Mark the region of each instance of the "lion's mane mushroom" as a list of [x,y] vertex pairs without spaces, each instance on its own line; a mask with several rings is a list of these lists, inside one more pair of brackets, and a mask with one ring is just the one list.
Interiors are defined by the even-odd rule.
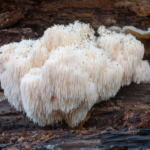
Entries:
[[[98,29],[98,33],[102,36],[100,36],[97,42],[99,47],[100,47],[109,53],[109,55],[110,59],[115,61],[120,64],[123,68],[124,69],[124,73],[122,81],[122,85],[128,85],[133,81],[137,83],[140,83],[140,81],[144,81],[150,78],[150,68],[148,62],[142,60],[144,53],[144,47],[142,43],[140,41],[136,40],[136,38],[130,34],[127,34],[127,35],[109,31],[103,26],[102,26]],[[143,69],[145,70],[143,75]]]
[[144,45],[146,55],[147,54],[149,54],[150,52],[150,29],[149,27],[147,31],[142,30],[132,26],[125,26],[121,29],[122,28],[115,26],[111,26],[113,27],[109,27],[108,30],[117,32],[118,33],[123,33],[127,35],[128,34],[130,34],[136,37],[136,39],[141,41]]
[[2,46],[0,49],[0,76],[1,84],[6,96],[11,104],[16,107],[16,109],[24,111],[30,119],[42,126],[50,124],[52,125],[60,121],[64,120],[68,123],[70,127],[75,127],[83,120],[84,120],[88,112],[94,104],[100,101],[109,99],[111,97],[115,96],[121,85],[130,84],[131,81],[138,83],[142,81],[146,81],[150,79],[150,68],[147,62],[141,60],[143,56],[144,50],[143,45],[132,36],[130,35],[116,34],[115,32],[111,32],[102,27],[99,28],[99,32],[100,36],[98,42],[94,34],[94,30],[87,24],[76,22],[67,26],[60,25],[56,25],[46,30],[42,38],[35,41],[33,40],[24,40],[19,43],[14,43]]

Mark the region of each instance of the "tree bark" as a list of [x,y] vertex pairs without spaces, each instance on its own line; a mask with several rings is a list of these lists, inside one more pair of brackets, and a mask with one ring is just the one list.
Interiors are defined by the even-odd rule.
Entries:
[[20,0],[22,1],[16,0],[0,0],[0,45],[16,41],[21,41],[19,40],[29,38],[34,39],[39,37],[43,35],[44,30],[51,26],[55,24],[66,24],[71,23],[77,20],[88,23],[96,30],[100,25],[105,25],[106,27],[113,26],[118,26],[122,27],[127,25],[134,26],[140,29],[147,30],[150,25],[150,4],[149,0],[117,0],[58,0]]

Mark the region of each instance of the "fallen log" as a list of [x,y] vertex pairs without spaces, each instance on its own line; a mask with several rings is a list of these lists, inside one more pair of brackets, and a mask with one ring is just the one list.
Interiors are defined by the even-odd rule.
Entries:
[[[106,149],[115,148],[139,148],[138,145],[142,148],[149,148],[147,141],[149,137],[149,129],[145,129],[150,127],[149,113],[150,103],[150,83],[146,83],[136,84],[133,83],[126,87],[121,88],[117,95],[108,101],[104,101],[92,107],[90,119],[86,122],[81,130],[77,131],[68,130],[65,124],[52,127],[51,125],[44,128],[39,127],[31,121],[30,122],[22,112],[17,112],[14,108],[10,106],[7,100],[0,102],[0,148],[5,148],[5,147],[22,149],[23,148],[29,149],[35,147],[38,149],[36,145],[42,143],[49,147],[59,143],[59,147],[63,149],[70,149],[72,144],[72,149],[77,148],[78,144],[78,149],[87,148],[87,146],[91,148],[101,149],[100,146]],[[106,27],[115,26],[123,27],[128,25],[136,27],[140,29],[147,30],[150,26],[149,16],[150,12],[149,6],[150,6],[149,0],[142,1],[140,0],[133,0],[129,1],[125,0],[72,0],[68,1],[60,0],[55,1],[29,0],[24,0],[20,1],[16,0],[1,0],[0,11],[0,46],[8,43],[21,41],[23,39],[36,39],[42,36],[45,29],[55,24],[66,24],[71,23],[77,20],[88,23],[96,30],[100,25],[105,25]],[[150,61],[150,55],[146,55],[145,59]],[[135,130],[134,134],[129,133],[130,130]],[[51,144],[45,144],[47,142],[54,142]],[[0,92],[4,92],[3,89],[0,88]],[[135,128],[144,128],[139,130]],[[142,131],[145,135],[141,135]],[[22,136],[26,133],[26,137]]]
[[[12,142],[10,142],[10,136],[12,140],[17,135],[19,141],[19,133],[27,134],[26,138],[23,138],[21,143],[16,140],[14,143],[19,144],[18,147],[30,148],[34,147],[37,149],[41,149],[37,147],[42,147],[53,145],[63,149],[78,148],[80,149],[89,147],[94,148],[104,148],[108,149],[112,148],[140,148],[146,148],[150,147],[148,140],[149,138],[150,119],[150,114],[149,107],[150,109],[149,94],[149,89],[150,83],[148,82],[144,83],[139,84],[132,84],[126,87],[121,88],[121,89],[116,96],[108,101],[104,101],[100,103],[93,106],[91,115],[90,119],[86,122],[81,130],[68,130],[66,124],[60,124],[54,127],[50,126],[43,128],[37,127],[39,126],[31,121],[30,122],[22,112],[18,112],[12,107],[9,104],[6,100],[0,102],[0,133],[5,133],[7,136],[5,143],[2,142],[2,144],[7,144],[9,145],[1,145],[8,147],[14,147],[16,148]],[[37,141],[36,138],[30,139],[31,134],[33,136],[37,136]],[[0,135],[0,139],[3,141],[4,136]],[[26,145],[22,144],[26,142]],[[41,138],[44,136],[46,138]]]
[[[125,0],[92,0],[94,1],[86,0],[72,0],[68,1],[60,0],[53,1],[39,0],[38,1],[34,0],[22,0],[21,2],[16,0],[12,1],[13,0],[1,0],[0,11],[0,46],[12,42],[19,41],[24,38],[28,39],[29,38],[33,39],[42,36],[45,29],[56,24],[66,24],[71,23],[77,20],[87,23],[90,23],[93,28],[96,29],[101,25],[105,25],[106,27],[115,26],[123,27],[124,26],[134,26],[140,29],[147,30],[150,26],[149,17],[150,11],[149,7],[150,5],[149,0],[143,0],[145,1],[137,0],[133,0],[129,1]],[[25,32],[21,31],[25,29]]]
[[90,148],[94,150],[94,149],[98,150],[107,149],[111,150],[118,149],[128,149],[128,150],[132,149],[136,149],[138,150],[142,148],[142,149],[149,148],[150,146],[149,140],[150,136],[150,129],[139,129],[141,130],[134,129],[136,130],[132,130],[126,131],[125,130],[119,131],[109,131],[104,134],[101,133],[103,132],[98,133],[93,137],[89,138],[85,138],[85,136],[84,136],[77,138],[62,138],[55,140],[48,141],[47,143],[37,145],[35,148],[37,150],[41,150],[45,148],[49,148],[52,147],[55,149],[60,148],[63,150],[72,150],[76,149],[78,150],[85,149],[85,150]]

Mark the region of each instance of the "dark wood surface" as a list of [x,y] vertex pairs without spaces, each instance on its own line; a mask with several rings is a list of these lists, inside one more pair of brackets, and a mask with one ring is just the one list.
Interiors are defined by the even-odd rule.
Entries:
[[[149,127],[150,129],[150,96],[149,92],[150,88],[150,82],[138,84],[133,83],[130,85],[121,89],[115,97],[107,101],[102,102],[93,106],[90,119],[84,124],[83,128],[75,131],[68,129],[66,124],[60,124],[54,127],[50,126],[42,127],[42,128],[30,121],[26,117],[26,115],[21,112],[17,112],[14,108],[10,106],[7,100],[1,101],[0,103],[0,147],[21,148],[25,148],[25,149],[34,147],[37,149],[43,150],[47,147],[54,147],[55,149],[60,148],[65,150],[68,149],[79,149],[86,148],[102,150],[101,148],[107,149],[122,148],[126,149],[139,148],[149,148],[150,146],[149,140],[150,132]],[[25,133],[27,134],[25,138],[21,138],[23,142],[18,142],[20,135]],[[14,143],[9,141],[16,138],[18,139]],[[5,142],[2,140],[5,136]],[[36,136],[38,138],[30,138]],[[4,132],[7,135],[3,136]],[[43,136],[45,137],[43,140]]]
[[127,25],[134,26],[140,29],[147,30],[150,26],[150,1],[148,0],[106,0],[47,0],[20,0],[22,1],[16,0],[0,0],[0,45],[1,45],[15,41],[19,41],[23,39],[29,38],[34,39],[43,35],[44,30],[51,26],[55,24],[66,24],[71,23],[77,20],[87,23],[90,23],[93,28],[96,29],[101,25],[105,25],[107,27],[114,26],[118,26],[122,27]]
[[[92,107],[90,119],[85,123],[82,129],[75,131],[67,129],[67,127],[65,123],[53,127],[49,126],[42,128],[30,121],[26,117],[26,115],[21,112],[17,112],[14,108],[10,106],[7,100],[0,102],[0,148],[12,148],[29,149],[33,147],[43,150],[49,147],[55,149],[60,148],[65,150],[85,149],[94,149],[98,150],[111,149],[131,149],[150,148],[149,142],[150,124],[150,82],[147,82],[139,84],[132,83],[131,85],[121,88],[115,97],[107,101],[102,102]],[[150,0],[93,0],[20,0],[0,0],[0,46],[12,42],[18,42],[24,39],[36,39],[42,36],[45,29],[55,24],[66,24],[71,23],[77,20],[87,23],[90,23],[93,28],[96,29],[101,25],[105,25],[107,27],[114,26],[118,26],[122,27],[127,25],[134,26],[140,29],[147,30],[150,26]],[[150,55],[148,55],[143,58],[150,61]],[[0,92],[4,92],[3,89],[0,88]]]

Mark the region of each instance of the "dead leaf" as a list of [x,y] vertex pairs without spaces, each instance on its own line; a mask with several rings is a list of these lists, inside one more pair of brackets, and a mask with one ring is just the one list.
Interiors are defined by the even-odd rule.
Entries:
[[133,122],[127,122],[127,124],[126,124],[128,127],[132,125],[133,124],[135,123]]
[[27,133],[19,133],[18,136],[22,138],[25,138],[27,135]]
[[26,145],[25,148],[29,148],[28,149],[32,147],[30,145]]
[[38,134],[36,132],[36,134],[32,136],[32,138],[36,137]]
[[127,110],[124,115],[123,119],[121,120],[126,120],[130,117],[128,116],[133,112],[131,110]]
[[48,135],[44,136],[40,139],[43,139],[41,140],[49,138],[50,136],[51,135]]
[[85,131],[81,131],[81,132],[84,136],[85,133],[86,135],[88,131],[84,130]]
[[122,127],[123,128],[125,128],[127,124],[127,122],[125,121]]
[[77,125],[79,126],[77,126],[73,128],[72,128],[68,126],[67,127],[68,129],[75,130],[80,130],[88,119],[90,118],[91,114],[90,110],[87,114],[86,118],[81,122]]
[[144,123],[143,125],[143,122],[139,123],[136,127],[136,128],[140,128],[143,127]]
[[55,135],[51,137],[46,139],[40,143],[44,143],[50,140],[52,140],[59,137],[59,135]]

